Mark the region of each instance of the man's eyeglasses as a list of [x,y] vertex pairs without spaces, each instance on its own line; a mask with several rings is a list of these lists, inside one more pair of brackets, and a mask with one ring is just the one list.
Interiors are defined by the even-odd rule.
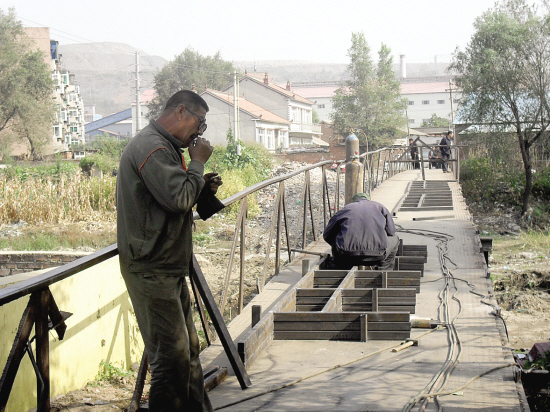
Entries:
[[[189,112],[193,115],[199,120],[199,124],[198,131],[202,133],[207,129],[206,118],[200,116],[194,112],[186,106],[184,106],[188,112]],[[178,107],[180,105],[174,105],[174,107]]]

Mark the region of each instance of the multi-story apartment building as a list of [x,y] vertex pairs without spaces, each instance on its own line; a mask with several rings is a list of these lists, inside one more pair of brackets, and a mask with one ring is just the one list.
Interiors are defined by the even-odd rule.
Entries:
[[52,139],[51,143],[46,150],[46,154],[59,152],[68,150],[71,145],[79,144],[83,144],[85,140],[84,119],[84,104],[80,92],[80,87],[75,81],[75,75],[66,70],[61,70],[61,64],[60,57],[58,53],[58,42],[50,39],[50,32],[49,28],[40,27],[38,28],[25,28],[26,33],[35,43],[38,49],[43,52],[45,62],[50,68],[53,82],[52,97],[53,101],[56,106],[56,114],[54,122],[52,126]]

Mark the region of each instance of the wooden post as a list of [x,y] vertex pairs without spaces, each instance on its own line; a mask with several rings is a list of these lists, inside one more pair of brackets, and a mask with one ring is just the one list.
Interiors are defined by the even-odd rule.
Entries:
[[252,385],[244,366],[238,354],[237,350],[224,322],[223,317],[215,302],[214,298],[209,288],[203,273],[194,255],[192,256],[192,269],[191,274],[194,278],[195,283],[203,301],[211,317],[212,321],[232,367],[242,389],[246,389]]
[[36,359],[38,372],[40,376],[37,376],[37,399],[38,397],[37,408],[38,411],[50,411],[50,384],[49,361],[49,334],[48,323],[49,291],[46,289],[32,295],[36,298],[35,304],[36,310],[35,326],[36,340]]
[[306,275],[309,272],[310,268],[310,259],[303,259],[302,262],[302,277]]
[[252,308],[252,317],[251,328],[252,328],[260,321],[261,315],[261,305],[253,305]]
[[367,340],[367,330],[368,326],[367,319],[368,314],[361,314],[359,319],[360,325],[360,341],[362,342],[366,342]]

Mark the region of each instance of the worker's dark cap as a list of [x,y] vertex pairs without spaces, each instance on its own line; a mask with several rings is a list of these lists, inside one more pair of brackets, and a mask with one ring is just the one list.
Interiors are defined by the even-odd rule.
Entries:
[[352,198],[352,202],[355,202],[362,198],[367,198],[365,199],[370,200],[370,198],[367,194],[363,193],[356,193]]

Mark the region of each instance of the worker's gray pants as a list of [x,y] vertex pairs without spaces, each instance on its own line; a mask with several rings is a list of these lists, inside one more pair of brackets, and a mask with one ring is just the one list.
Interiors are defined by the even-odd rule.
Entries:
[[348,270],[355,266],[367,266],[381,270],[393,270],[394,266],[395,257],[397,253],[399,245],[399,237],[396,235],[392,236],[388,236],[388,244],[385,253],[383,257],[361,256],[355,256],[339,255],[333,247],[333,260],[335,269],[343,269]]
[[184,277],[156,275],[128,272],[121,270],[129,293],[148,356],[151,370],[151,387],[149,397],[149,408],[150,412],[213,411],[204,387],[203,373],[199,358],[200,346],[193,320],[189,291]]

